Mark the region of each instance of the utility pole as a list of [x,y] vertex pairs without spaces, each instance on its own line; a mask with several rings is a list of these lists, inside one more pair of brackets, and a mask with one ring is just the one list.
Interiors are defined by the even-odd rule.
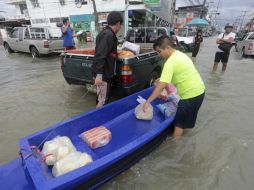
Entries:
[[175,19],[175,14],[176,4],[176,0],[173,0],[171,10],[172,10],[171,15],[171,23],[174,24],[174,19],[175,21],[174,17]]
[[[216,12],[217,14],[220,4],[220,0],[218,0],[218,3],[216,8]],[[216,13],[215,16],[214,21],[216,19],[217,15]]]
[[241,29],[244,22],[244,21],[246,14],[248,11],[242,11],[243,13],[241,22],[240,26],[240,30]]
[[95,17],[95,28],[98,33],[99,31],[99,27],[98,18],[98,14],[95,0],[91,0],[93,4],[94,13]]
[[204,0],[203,2],[202,9],[200,16],[201,20],[204,16],[204,14],[206,6],[206,1],[208,0]]

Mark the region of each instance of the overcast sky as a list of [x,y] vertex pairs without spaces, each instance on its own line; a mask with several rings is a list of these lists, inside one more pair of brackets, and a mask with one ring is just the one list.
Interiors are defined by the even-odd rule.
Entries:
[[[219,7],[218,11],[221,15],[217,16],[216,20],[219,25],[223,25],[226,23],[234,23],[234,22],[237,18],[245,13],[242,11],[249,11],[246,14],[245,18],[245,22],[249,20],[251,18],[249,14],[254,13],[254,0],[207,0],[207,2],[215,2],[213,3],[209,3],[209,12],[216,12],[217,6],[219,2]],[[177,7],[181,6],[198,5],[198,4],[203,3],[203,0],[176,0],[177,2]],[[242,15],[241,19],[241,21],[243,17]]]
[[0,15],[4,16],[5,17],[12,16],[10,15],[15,15],[15,10],[14,6],[13,6],[6,4],[7,0],[0,0]]
[[[220,14],[217,18],[217,23],[223,25],[228,22],[233,23],[236,19],[239,16],[244,14],[243,11],[250,11],[246,13],[245,20],[246,21],[251,18],[250,17],[250,12],[254,13],[254,0],[207,0],[207,2],[215,2],[210,4],[210,12],[215,12],[217,6],[219,1],[219,8],[218,12],[220,12]],[[7,0],[0,0],[0,15],[6,16],[15,15],[15,9],[13,6],[6,4]],[[203,2],[203,0],[176,0],[177,4],[177,7],[182,6],[197,5]],[[2,13],[2,11],[6,11],[6,13]],[[242,16],[241,19],[243,18]]]

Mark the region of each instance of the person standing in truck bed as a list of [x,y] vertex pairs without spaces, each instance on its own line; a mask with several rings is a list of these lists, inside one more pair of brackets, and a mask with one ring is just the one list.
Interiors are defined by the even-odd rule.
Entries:
[[123,22],[123,18],[121,13],[113,11],[108,15],[107,20],[108,26],[104,30],[100,32],[96,38],[96,44],[94,61],[92,67],[92,72],[95,79],[95,83],[97,90],[96,104],[96,108],[102,107],[104,104],[108,103],[113,79],[116,74],[116,65],[117,51],[117,47],[118,41],[116,35],[120,30]]
[[64,18],[63,21],[63,25],[61,29],[63,36],[63,41],[64,51],[75,49],[75,45],[74,42],[73,37],[77,35],[73,35],[73,32],[70,26],[70,24],[71,24],[67,18]]

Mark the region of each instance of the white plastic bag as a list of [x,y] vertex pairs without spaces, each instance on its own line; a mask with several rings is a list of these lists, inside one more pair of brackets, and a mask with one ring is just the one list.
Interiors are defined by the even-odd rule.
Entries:
[[62,159],[57,161],[54,165],[53,169],[52,170],[52,175],[56,177],[67,173],[83,166],[87,165],[87,164],[92,162],[93,161],[91,157],[91,156],[86,153],[76,152],[78,151],[71,153]]
[[42,152],[46,157],[45,161],[47,165],[53,165],[59,160],[63,158],[69,154],[76,151],[76,149],[73,145],[71,141],[68,137],[64,136],[60,137],[59,135],[52,140],[45,142],[43,147]]
[[145,99],[140,96],[139,96],[137,100],[140,104],[135,108],[135,115],[137,119],[146,120],[152,120],[153,116],[153,108],[150,104],[147,110],[146,111],[145,113],[143,110],[143,106],[146,101]]
[[137,55],[140,53],[140,45],[135,44],[127,41],[125,41],[122,46],[123,51],[125,49],[129,50],[133,52]]

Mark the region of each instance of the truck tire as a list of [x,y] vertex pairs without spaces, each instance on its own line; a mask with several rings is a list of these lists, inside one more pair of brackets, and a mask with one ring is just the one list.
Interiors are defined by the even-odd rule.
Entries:
[[245,54],[245,47],[243,47],[240,53],[241,55],[241,57],[246,58],[249,56]]
[[4,46],[5,51],[8,55],[9,54],[13,53],[13,51],[10,47],[8,43],[5,43]]
[[147,83],[146,87],[148,87],[153,86],[155,82],[159,77],[159,73],[157,71],[153,71],[150,75],[148,80]]
[[33,60],[34,59],[39,57],[39,53],[37,49],[35,48],[37,47],[31,47],[30,50]]

